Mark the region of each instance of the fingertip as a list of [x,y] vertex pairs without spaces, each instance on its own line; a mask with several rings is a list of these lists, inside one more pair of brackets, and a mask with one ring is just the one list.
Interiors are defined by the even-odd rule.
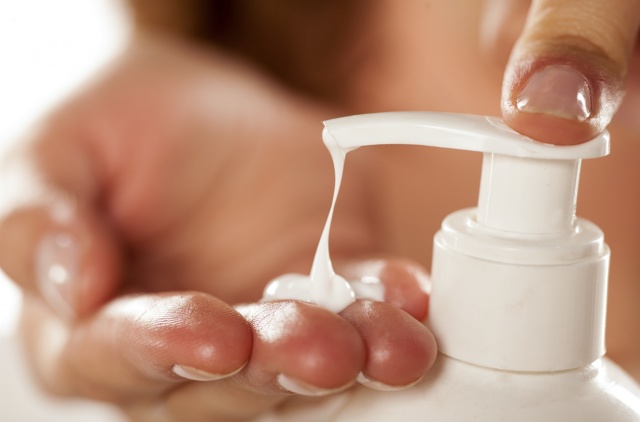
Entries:
[[514,47],[507,65],[502,92],[502,112],[505,122],[514,129],[538,141],[560,145],[574,145],[588,141],[603,131],[609,123],[622,100],[631,54],[637,39],[637,32],[640,21],[640,4],[635,0],[622,0],[612,7],[609,3],[597,0],[539,0],[531,4],[524,29]]
[[640,3],[634,0],[624,0],[611,7],[607,2],[574,0],[541,0],[532,3],[523,32],[515,44],[506,68],[502,92],[502,112],[505,122],[514,129],[538,141],[560,145],[573,145],[588,141],[603,131],[609,123],[622,100],[630,56],[637,38],[638,25],[640,21]]
[[[172,318],[176,318],[177,325],[171,324],[173,332],[167,334],[167,341],[174,345],[176,351],[169,360],[183,367],[190,367],[207,374],[211,374],[219,379],[229,377],[241,371],[249,361],[253,345],[253,333],[250,325],[243,316],[226,303],[207,294],[196,292],[181,293],[169,303],[158,305],[164,308],[175,309],[171,312]],[[175,366],[171,370],[176,373]]]
[[51,200],[16,208],[0,220],[0,264],[7,275],[28,292],[40,295],[59,316],[67,319],[84,316],[94,311],[111,297],[119,286],[121,266],[118,244],[110,228],[89,209],[80,209],[75,202],[66,198]]
[[[252,325],[254,333],[254,345],[250,363],[243,372],[243,381],[247,388],[264,393],[281,394],[285,391],[300,393],[307,391],[306,395],[322,395],[340,390],[353,383],[365,360],[365,350],[359,333],[342,317],[317,306],[297,301],[276,301],[245,306],[241,311]],[[278,382],[283,381],[285,386]]]
[[399,260],[397,259],[388,261],[382,270],[380,276],[385,286],[385,302],[386,302],[406,312],[419,321],[423,321],[427,318],[429,307],[429,297],[428,293],[430,282],[427,272],[423,267],[413,262],[406,260]]
[[69,333],[60,364],[63,371],[60,380],[68,386],[67,390],[92,398],[119,402],[138,397],[148,397],[161,394],[187,381],[212,381],[230,377],[243,369],[251,354],[252,342],[251,328],[244,318],[227,304],[209,295],[198,292],[178,292],[149,295],[136,295],[122,296],[110,302],[98,312],[77,322]]
[[367,350],[367,362],[363,369],[361,379],[371,381],[372,385],[385,385],[386,389],[403,388],[412,385],[421,379],[434,363],[437,353],[437,345],[433,334],[421,323],[406,313],[386,303],[370,301],[360,301],[349,307],[341,314],[357,328],[365,343]]
[[[349,280],[377,280],[383,287],[382,300],[406,312],[419,321],[426,319],[428,313],[430,281],[428,273],[422,266],[411,260],[402,258],[386,258],[382,259],[366,259],[340,263],[339,273]],[[371,295],[366,297],[373,298]]]

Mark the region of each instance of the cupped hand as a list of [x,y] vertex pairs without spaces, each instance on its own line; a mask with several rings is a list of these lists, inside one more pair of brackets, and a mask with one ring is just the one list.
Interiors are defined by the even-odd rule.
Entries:
[[[624,95],[630,60],[634,51],[640,19],[640,3],[636,0],[533,0],[522,32],[516,42],[506,69],[502,95],[502,110],[505,122],[518,131],[541,141],[560,145],[575,144],[587,141],[603,131],[610,122]],[[504,25],[523,9],[516,7],[517,2],[490,0],[490,5],[498,11],[495,15],[501,17]]]
[[403,260],[363,259],[374,254],[375,226],[367,209],[368,191],[358,186],[357,168],[347,178],[332,235],[332,254],[344,262],[342,274],[352,279],[374,276],[385,286],[385,302],[358,301],[338,315],[308,303],[291,301],[259,302],[264,285],[273,277],[289,271],[307,272],[330,202],[333,177],[330,158],[320,140],[321,122],[337,112],[292,93],[235,59],[209,49],[203,51],[171,41],[139,40],[96,81],[58,110],[8,156],[3,167],[0,230],[0,266],[26,291],[22,326],[29,356],[39,378],[54,393],[95,398],[119,404],[135,420],[244,420],[255,416],[296,394],[323,395],[349,388],[356,379],[374,388],[401,388],[420,380],[435,358],[435,340],[421,322],[428,312],[423,270]]

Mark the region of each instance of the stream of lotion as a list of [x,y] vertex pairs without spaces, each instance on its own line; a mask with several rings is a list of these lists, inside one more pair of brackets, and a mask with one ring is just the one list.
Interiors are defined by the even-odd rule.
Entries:
[[335,185],[332,203],[315,255],[310,275],[296,274],[286,274],[278,277],[271,281],[264,290],[263,301],[294,299],[314,303],[336,313],[340,312],[356,300],[365,298],[382,301],[384,297],[384,288],[378,279],[374,277],[364,277],[360,280],[348,282],[334,271],[329,254],[329,234],[335,206],[340,188],[346,155],[350,149],[341,148],[336,142],[330,139],[325,139],[325,143],[332,157],[335,175]]

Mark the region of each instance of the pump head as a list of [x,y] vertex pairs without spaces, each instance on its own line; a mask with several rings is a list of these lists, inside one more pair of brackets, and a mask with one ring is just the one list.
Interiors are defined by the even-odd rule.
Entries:
[[335,143],[345,150],[367,145],[396,144],[409,144],[483,152],[484,156],[478,206],[478,223],[490,230],[528,234],[555,234],[566,233],[574,228],[580,159],[600,157],[609,153],[609,135],[605,133],[586,143],[573,146],[558,146],[537,142],[514,131],[497,118],[455,114],[416,112],[394,112],[359,115],[326,121],[323,139],[326,144]]

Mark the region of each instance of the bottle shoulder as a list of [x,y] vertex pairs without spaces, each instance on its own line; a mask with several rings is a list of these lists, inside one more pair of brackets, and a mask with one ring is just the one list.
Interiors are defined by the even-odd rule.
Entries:
[[462,420],[495,421],[557,421],[578,420],[587,422],[604,420],[617,422],[640,421],[640,387],[616,365],[607,358],[600,359],[590,365],[576,370],[544,373],[531,373],[500,371],[472,365],[440,355],[434,367],[421,383],[409,390],[391,393],[384,393],[359,388],[334,421],[354,421],[358,420],[377,421],[389,420],[400,421],[415,421],[428,414],[433,421],[458,421]]
[[420,383],[408,390],[389,392],[380,392],[360,386],[340,395],[317,399],[298,397],[279,409],[277,413],[262,417],[258,422],[310,420],[342,422],[366,421],[371,422],[392,420],[397,422],[422,420],[428,414],[430,420],[441,422],[468,420],[487,421],[513,421],[530,422],[547,421],[620,422],[640,421],[640,386],[610,359],[603,358],[585,367],[569,371],[541,373],[531,373],[500,371],[469,364],[441,355],[432,369]]

